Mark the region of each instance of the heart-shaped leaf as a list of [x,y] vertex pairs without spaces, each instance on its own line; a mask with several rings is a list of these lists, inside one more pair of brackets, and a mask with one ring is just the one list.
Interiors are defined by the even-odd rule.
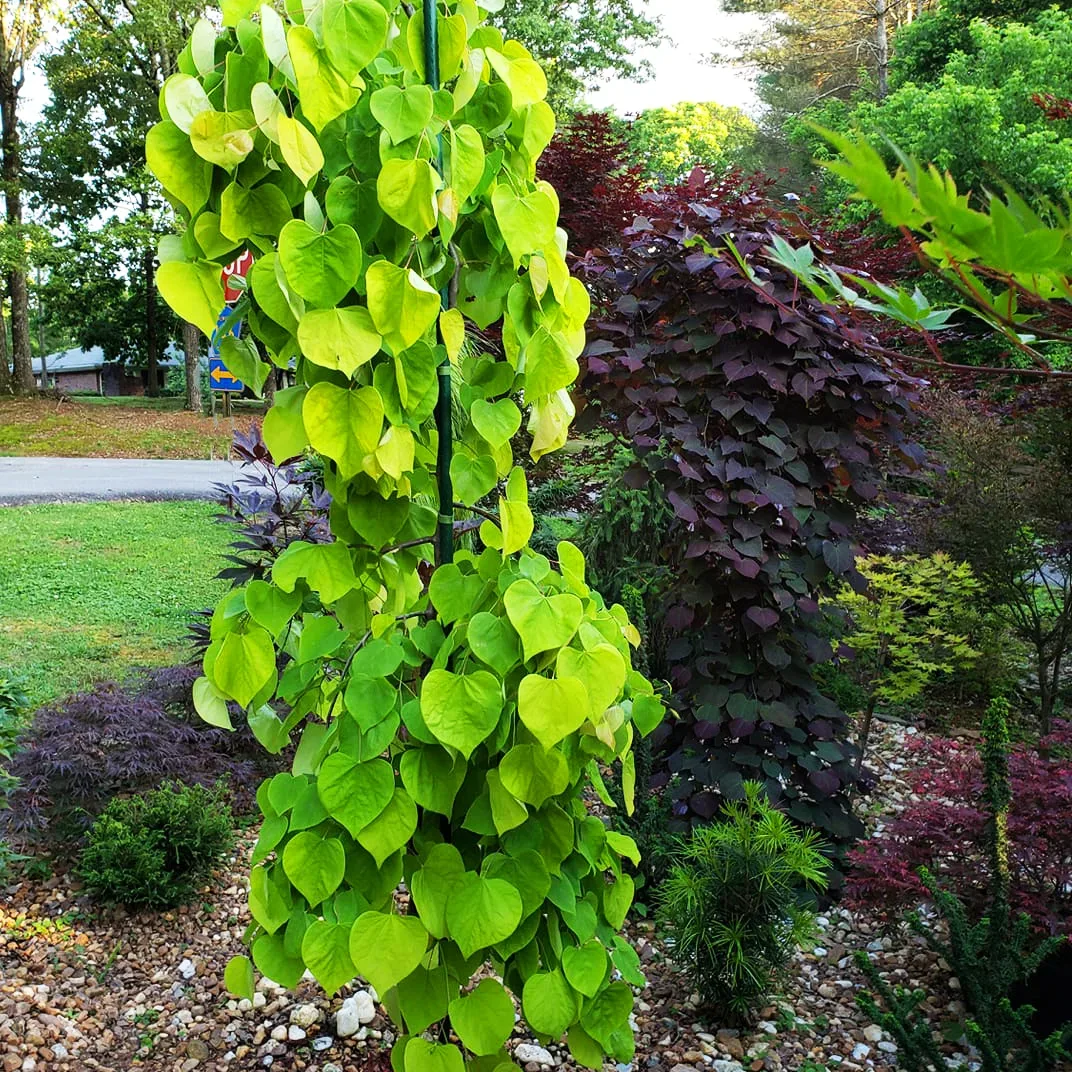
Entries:
[[521,423],[521,412],[511,398],[505,398],[493,403],[480,399],[474,401],[470,410],[470,417],[478,433],[495,448],[500,447],[509,442],[518,431]]
[[321,766],[318,777],[318,789],[321,800],[328,812],[356,838],[389,804],[394,794],[394,775],[389,763],[379,758],[362,763],[341,752],[335,752],[326,758]]
[[320,308],[335,307],[356,284],[360,276],[363,262],[362,243],[353,227],[343,224],[322,232],[311,227],[303,220],[293,219],[282,228],[279,239],[278,256],[290,287],[309,302]]
[[521,744],[513,747],[502,759],[499,770],[504,787],[517,798],[538,808],[549,798],[557,796],[564,791],[569,782],[569,765],[558,750],[546,751],[538,746],[529,744]]
[[382,259],[370,265],[366,273],[367,301],[376,328],[386,339],[395,352],[399,353],[415,343],[435,324],[441,305],[441,298],[437,291],[412,269],[396,266]]
[[387,45],[388,17],[384,6],[374,0],[325,0],[323,7],[323,36],[326,50],[332,64],[351,83],[364,68]]
[[420,697],[422,717],[428,728],[440,742],[458,750],[467,760],[477,746],[490,735],[497,725],[503,704],[502,686],[499,679],[486,671],[456,674],[442,669],[433,669],[422,682]]
[[309,310],[302,318],[298,326],[298,341],[304,355],[317,364],[339,370],[349,377],[360,367],[372,359],[380,349],[382,338],[373,326],[370,314],[364,307],[351,306],[342,308]]
[[487,612],[480,612],[472,616],[468,626],[467,635],[470,647],[476,656],[503,676],[519,663],[521,658],[520,638],[507,620]]
[[468,958],[478,951],[495,945],[513,934],[522,917],[522,902],[518,893],[507,881],[482,877],[474,872],[467,872],[464,880],[451,895],[447,903],[446,922],[451,937],[458,945],[464,957]]
[[346,864],[346,854],[341,842],[334,838],[323,838],[311,831],[302,831],[289,840],[283,852],[283,865],[286,876],[313,908],[317,906],[334,892],[342,882]]
[[589,697],[591,718],[597,719],[620,698],[626,679],[627,667],[625,660],[617,649],[608,644],[598,644],[588,650],[565,646],[559,651],[556,661],[556,673],[559,678],[574,677],[581,681]]
[[560,647],[569,642],[579,626],[582,614],[582,605],[577,597],[567,592],[546,597],[530,580],[518,580],[506,590],[504,601],[510,621],[521,638],[526,661],[543,651]]
[[523,988],[522,1001],[523,1013],[528,1024],[537,1033],[557,1039],[576,1021],[579,1010],[578,996],[560,970],[538,973],[529,977]]
[[432,118],[434,107],[432,88],[424,84],[416,84],[405,88],[390,85],[376,90],[369,99],[370,108],[374,117],[387,132],[394,145],[422,132]]
[[514,1026],[514,1005],[501,983],[491,979],[484,979],[469,993],[450,1002],[449,1013],[451,1024],[458,1037],[467,1049],[478,1056],[486,1056],[498,1052],[512,1034]]
[[440,179],[434,168],[426,160],[395,159],[387,160],[383,166],[377,179],[377,192],[379,203],[387,215],[419,238],[423,237],[435,227],[437,219],[437,206],[436,193],[440,185]]
[[429,935],[419,918],[412,916],[401,917],[392,913],[366,912],[357,919],[350,933],[349,950],[351,958],[359,973],[370,982],[379,994],[385,994],[419,965],[426,951]]
[[303,417],[310,444],[337,463],[340,475],[346,480],[362,470],[366,456],[374,452],[381,438],[384,416],[383,401],[374,387],[342,388],[327,382],[319,382],[309,389],[303,404]]
[[354,978],[356,970],[349,954],[350,926],[318,920],[308,926],[302,941],[302,958],[324,991],[330,996]]
[[582,725],[589,716],[589,700],[583,685],[575,678],[553,679],[531,674],[523,678],[518,688],[518,712],[522,722],[545,748],[549,749]]
[[562,955],[562,963],[566,978],[573,988],[588,997],[594,997],[607,977],[609,959],[606,950],[598,939],[594,939],[580,946],[564,948]]

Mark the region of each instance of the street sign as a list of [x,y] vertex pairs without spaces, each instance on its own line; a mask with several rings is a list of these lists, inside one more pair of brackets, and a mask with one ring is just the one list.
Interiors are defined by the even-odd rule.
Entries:
[[209,377],[212,390],[222,392],[240,392],[244,390],[244,383],[235,377],[225,366],[222,360],[217,357],[210,357],[209,362]]
[[[233,285],[236,281],[244,280],[253,262],[253,255],[247,250],[221,271],[221,280],[224,289],[225,303],[210,341],[209,354],[209,375],[211,390],[226,393],[242,392],[245,384],[227,369],[220,356],[220,334],[226,322],[233,314],[232,304],[242,296],[243,288]],[[242,324],[241,319],[235,319],[230,329],[235,338],[239,338]],[[225,413],[229,412],[229,401],[225,401]]]

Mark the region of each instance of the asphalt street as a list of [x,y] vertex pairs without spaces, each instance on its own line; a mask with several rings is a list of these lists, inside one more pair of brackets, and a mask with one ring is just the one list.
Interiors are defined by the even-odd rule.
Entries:
[[37,502],[64,502],[110,500],[213,499],[212,486],[218,482],[231,483],[239,468],[229,461],[194,461],[188,460],[21,457],[0,458],[0,505]]

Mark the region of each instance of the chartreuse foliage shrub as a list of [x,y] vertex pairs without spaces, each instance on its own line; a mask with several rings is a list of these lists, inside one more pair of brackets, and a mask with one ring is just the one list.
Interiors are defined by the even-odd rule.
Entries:
[[687,967],[703,1002],[725,1015],[743,1019],[764,999],[796,947],[812,931],[813,915],[808,906],[809,895],[825,889],[829,864],[822,852],[822,841],[814,830],[800,831],[784,813],[770,806],[761,783],[749,782],[744,785],[744,800],[729,803],[715,823],[695,828],[688,840],[679,838],[669,875],[659,891],[660,912],[673,928],[677,958]]
[[[221,308],[220,268],[244,247],[256,258],[236,314],[246,317],[249,333],[223,342],[223,358],[249,384],[263,383],[269,365],[295,361],[298,386],[278,393],[263,432],[273,456],[285,459],[309,447],[323,457],[333,542],[292,542],[265,577],[235,590],[217,608],[196,696],[203,716],[226,725],[233,700],[270,752],[295,744],[293,767],[264,784],[258,796],[264,816],[250,880],[252,960],[234,959],[226,976],[233,991],[250,993],[254,968],[290,987],[309,969],[328,993],[361,975],[375,986],[400,1028],[393,1063],[405,1072],[462,1068],[466,1057],[504,1063],[517,999],[532,1030],[544,1039],[565,1036],[577,1061],[593,1067],[632,1056],[630,982],[640,982],[636,955],[617,933],[633,900],[636,845],[586,813],[581,793],[603,765],[619,765],[632,797],[631,741],[662,721],[663,707],[629,659],[636,632],[621,607],[610,607],[586,584],[584,557],[567,542],[557,547],[557,568],[527,547],[534,522],[511,442],[524,416],[512,396],[523,391],[535,458],[563,444],[573,410],[566,391],[576,375],[590,300],[567,270],[554,189],[534,179],[536,160],[554,130],[543,73],[524,48],[486,25],[474,0],[452,0],[419,13],[389,0],[333,0],[285,9],[228,0],[221,33],[200,22],[161,98],[166,118],[148,134],[148,159],[188,226],[164,246],[159,285],[176,310],[211,331]],[[455,502],[473,506],[502,481],[501,495],[481,526],[482,554],[442,552],[431,571],[433,531],[451,524]],[[463,346],[467,328],[501,323],[502,353],[474,355]],[[457,391],[453,445],[432,420],[453,379]],[[440,89],[422,50],[435,11]],[[403,878],[412,894],[412,912],[400,914],[393,894]],[[470,989],[474,974],[490,960],[496,974]]]
[[854,651],[849,670],[866,695],[860,736],[861,762],[866,749],[877,704],[902,705],[919,697],[933,680],[970,664],[979,654],[958,629],[979,586],[968,563],[956,562],[940,551],[932,555],[872,556],[857,565],[868,585],[862,593],[844,584],[832,605],[845,616],[846,626],[843,641]]
[[188,899],[211,873],[211,869],[232,846],[234,841],[232,815],[226,799],[225,782],[211,788],[170,783],[141,795],[114,798],[91,826],[79,862],[79,873],[88,891],[99,900],[135,907],[161,907],[174,905]]

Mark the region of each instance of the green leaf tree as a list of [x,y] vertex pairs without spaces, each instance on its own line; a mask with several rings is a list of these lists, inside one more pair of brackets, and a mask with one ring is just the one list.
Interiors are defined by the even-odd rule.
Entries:
[[[633,784],[632,742],[661,721],[662,707],[630,658],[639,637],[621,606],[608,606],[586,582],[583,555],[562,542],[556,565],[527,547],[534,521],[511,441],[525,412],[534,459],[562,446],[574,411],[567,390],[576,376],[590,300],[568,272],[554,188],[535,179],[535,164],[555,127],[543,71],[525,48],[488,25],[473,0],[427,1],[420,11],[376,0],[328,0],[306,20],[302,10],[228,0],[222,32],[200,21],[161,95],[163,119],[148,132],[147,158],[187,227],[162,245],[159,288],[176,312],[211,333],[222,305],[221,268],[245,248],[256,258],[236,311],[250,328],[223,356],[247,383],[262,382],[271,364],[294,367],[298,385],[279,393],[263,427],[267,445],[280,458],[312,447],[323,459],[334,543],[292,542],[261,585],[234,591],[215,609],[197,700],[206,719],[222,724],[228,700],[243,707],[251,730],[272,753],[296,742],[293,767],[264,783],[258,797],[264,817],[251,875],[249,940],[256,969],[290,987],[309,969],[329,993],[359,974],[373,984],[400,1030],[393,1063],[408,1072],[463,1066],[464,1054],[502,1065],[515,999],[533,1030],[547,1038],[565,1035],[577,1061],[594,1068],[633,1054],[630,979],[638,979],[636,956],[617,934],[632,897],[636,845],[588,814],[581,795],[598,764],[621,765],[624,783]],[[482,551],[454,553],[452,537],[457,506],[478,508]],[[479,353],[464,344],[467,331],[501,323],[502,352]],[[585,972],[570,979],[565,953],[587,948]],[[433,1023],[454,1031],[461,1045],[421,1037]],[[401,915],[393,895],[404,878],[413,910]],[[252,974],[241,960],[228,974],[246,989]],[[490,960],[496,977],[472,986],[474,975]],[[497,502],[476,504],[498,485]]]
[[660,36],[659,20],[648,15],[646,0],[587,0],[566,4],[558,0],[502,0],[498,3],[489,3],[489,8],[499,7],[490,17],[506,36],[518,39],[529,49],[544,69],[548,80],[548,100],[556,110],[576,105],[581,94],[607,78],[619,77],[642,80],[651,73],[645,62],[637,59],[636,54],[644,45],[656,42]]
[[[25,256],[23,187],[24,179],[23,151],[18,109],[28,67],[44,40],[46,31],[54,15],[52,4],[47,0],[0,0],[0,179],[3,185],[6,236],[3,244],[4,260],[2,266],[10,308],[13,375],[10,386],[16,393],[31,394],[34,389],[31,355],[27,265]],[[3,381],[7,379],[7,356],[5,352]]]
[[756,125],[741,109],[712,102],[700,103],[684,102],[675,106],[646,110],[625,125],[625,137],[633,156],[647,178],[662,184],[672,184],[683,178],[696,166],[711,172],[717,172],[742,163],[752,149],[756,133]]
[[978,655],[965,636],[956,631],[957,619],[963,617],[979,586],[968,563],[954,561],[940,551],[932,555],[874,556],[860,561],[857,567],[868,583],[863,593],[844,585],[833,605],[846,616],[847,628],[843,640],[856,655],[849,669],[867,696],[861,727],[858,769],[863,763],[875,712],[878,704],[905,704],[920,696],[933,680],[970,664]]
[[[177,70],[177,58],[196,19],[196,6],[186,0],[110,0],[72,5],[70,30],[61,45],[42,58],[51,96],[40,123],[34,126],[31,148],[34,193],[55,230],[64,235],[65,255],[52,264],[46,302],[82,347],[101,345],[108,359],[137,362],[148,369],[148,394],[158,392],[157,363],[179,328],[155,292],[156,244],[161,234],[174,228],[171,211],[145,161],[145,135],[158,118],[158,99],[165,80]],[[186,331],[187,369],[187,408],[199,410],[199,352]],[[97,255],[97,248],[109,251],[105,261]]]

